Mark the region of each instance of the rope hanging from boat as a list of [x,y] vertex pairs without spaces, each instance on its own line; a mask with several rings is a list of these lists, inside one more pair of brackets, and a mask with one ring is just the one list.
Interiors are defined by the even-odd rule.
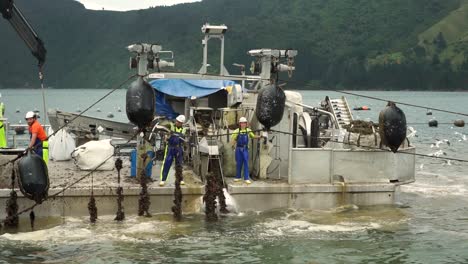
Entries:
[[183,170],[181,165],[180,164],[175,166],[175,179],[174,200],[174,206],[172,206],[172,210],[174,219],[176,221],[181,221],[182,219],[182,193],[181,189],[180,184],[182,180],[182,174]]
[[[140,175],[139,174],[140,180],[140,184],[141,188],[140,195],[138,202],[138,215],[140,216],[151,217],[151,213],[150,215],[149,210],[151,204],[150,199],[148,192],[147,179],[146,174],[146,170],[147,169],[142,169]],[[146,163],[148,156],[145,152],[143,158],[143,164],[147,164]],[[142,167],[146,168],[146,166]]]
[[15,183],[16,179],[15,168],[15,164],[13,161],[12,165],[11,182],[11,189],[10,196],[7,201],[6,203],[6,207],[7,217],[3,222],[6,227],[10,227],[17,228],[18,226],[19,221],[18,210],[17,197],[17,193],[15,190]]
[[209,164],[211,169],[207,176],[207,182],[205,188],[205,194],[203,200],[205,203],[205,210],[206,220],[210,222],[218,221],[218,217],[216,213],[216,198],[218,198],[219,205],[219,209],[220,213],[225,214],[229,213],[229,210],[227,209],[226,200],[223,189],[224,187],[224,182],[221,173],[220,160],[216,160],[212,159]]
[[90,215],[90,221],[91,223],[95,223],[98,217],[97,207],[96,205],[96,201],[94,197],[93,186],[93,172],[91,175],[91,192],[90,199],[88,203],[88,211]]
[[217,221],[218,217],[216,213],[216,197],[218,185],[216,181],[216,176],[211,172],[207,174],[207,181],[205,187],[205,196],[204,194],[203,200],[205,204],[205,215],[206,221],[213,222]]
[[118,187],[116,192],[117,194],[117,211],[116,216],[114,220],[119,221],[123,221],[125,218],[125,214],[123,210],[123,206],[122,204],[124,200],[123,192],[123,188],[121,186],[121,170],[123,166],[121,165],[123,164],[122,159],[118,158],[115,162],[115,166],[117,170],[118,178]]
[[29,214],[31,229],[34,230],[35,219],[35,215],[34,210],[31,210],[30,214]]
[[213,164],[212,170],[214,174],[215,179],[216,179],[215,183],[217,184],[216,189],[216,196],[217,196],[220,208],[220,213],[225,214],[229,213],[229,211],[227,208],[226,200],[223,189],[224,189],[225,185],[225,184],[222,173],[221,172],[221,162],[218,158],[216,166]]
[[45,95],[44,82],[43,65],[44,64],[39,64],[38,69],[39,67],[39,73],[38,71],[39,77],[39,79],[41,84],[41,88],[43,104],[43,108],[44,124],[48,123],[47,122],[46,102]]

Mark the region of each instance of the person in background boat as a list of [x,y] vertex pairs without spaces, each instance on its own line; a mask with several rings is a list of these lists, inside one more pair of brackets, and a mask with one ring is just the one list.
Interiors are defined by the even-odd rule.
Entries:
[[245,183],[250,184],[251,182],[249,175],[249,153],[248,148],[249,138],[254,139],[258,139],[261,137],[254,134],[250,128],[248,128],[247,120],[244,116],[239,119],[239,127],[233,133],[231,139],[232,146],[235,150],[236,168],[236,176],[234,180],[236,182],[241,181],[242,167],[244,170],[244,179]]
[[[168,173],[172,164],[175,158],[176,166],[182,166],[183,160],[183,145],[185,141],[184,137],[185,137],[186,130],[183,126],[186,120],[185,115],[180,115],[176,117],[175,125],[174,123],[170,123],[168,127],[170,129],[171,133],[168,138],[165,150],[164,159],[161,170],[160,181],[159,185],[164,186],[167,179]],[[185,184],[182,178],[180,183],[181,185]]]
[[36,114],[32,111],[27,111],[25,118],[27,122],[29,127],[28,127],[30,135],[30,140],[28,148],[33,150],[36,154],[43,158],[47,165],[48,162],[48,144],[47,137],[46,133],[44,129],[37,119]]
[[[7,146],[7,141],[6,137],[5,128],[3,120],[0,120],[0,148],[6,148]],[[0,118],[3,118],[4,116],[5,111],[5,107],[3,102],[0,102]],[[1,95],[0,93],[0,97],[1,99]]]

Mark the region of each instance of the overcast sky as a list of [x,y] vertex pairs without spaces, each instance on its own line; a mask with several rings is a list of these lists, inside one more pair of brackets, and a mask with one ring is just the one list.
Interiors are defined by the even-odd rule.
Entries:
[[202,0],[76,0],[85,5],[86,8],[89,9],[101,10],[103,8],[107,10],[125,11],[130,10],[145,9],[151,6],[166,5],[173,5],[182,3],[193,2],[197,2]]

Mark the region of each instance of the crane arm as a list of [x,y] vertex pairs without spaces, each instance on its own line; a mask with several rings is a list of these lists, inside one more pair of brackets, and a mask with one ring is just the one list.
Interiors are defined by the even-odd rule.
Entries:
[[46,57],[46,50],[43,42],[38,36],[34,30],[20,11],[15,5],[12,0],[0,0],[0,12],[5,19],[9,21],[12,26],[18,34],[24,41],[33,54],[38,60],[40,67],[44,64]]

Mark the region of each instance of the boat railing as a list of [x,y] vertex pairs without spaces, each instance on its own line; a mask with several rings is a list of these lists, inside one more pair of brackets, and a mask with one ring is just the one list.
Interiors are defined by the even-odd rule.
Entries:
[[317,112],[327,115],[333,120],[332,133],[332,137],[336,137],[335,141],[338,137],[337,133],[336,135],[335,132],[335,127],[339,128],[338,127],[338,120],[337,120],[335,115],[327,111],[320,109],[317,107],[311,106],[304,104],[288,100],[288,102],[311,110]]
[[[26,124],[14,124],[7,122],[8,118],[0,118],[0,121],[4,122],[5,126],[5,136],[7,140],[8,144],[8,147],[12,148],[23,147],[27,146],[30,139],[28,135],[28,125]],[[50,125],[46,124],[48,125],[42,125],[45,130],[47,132],[50,126]],[[22,132],[19,131],[24,131]]]

